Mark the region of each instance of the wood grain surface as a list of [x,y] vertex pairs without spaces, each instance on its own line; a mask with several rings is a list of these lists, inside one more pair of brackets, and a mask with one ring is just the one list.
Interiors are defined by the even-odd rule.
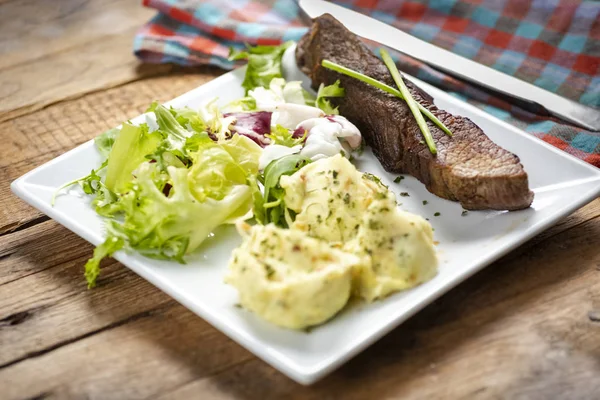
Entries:
[[0,0],[0,399],[88,398],[93,399],[281,399],[352,399],[397,398],[434,399],[462,398],[551,399],[600,399],[600,198],[588,205],[446,294],[327,378],[310,387],[300,386],[264,363],[113,259],[103,262],[103,273],[95,290],[86,290],[81,268],[93,249],[91,245],[10,194],[9,183],[29,170],[90,139],[102,131],[142,112],[152,100],[168,100],[221,74],[214,68],[181,69],[170,66],[140,66],[131,53],[133,32],[153,14],[132,0],[28,0]]

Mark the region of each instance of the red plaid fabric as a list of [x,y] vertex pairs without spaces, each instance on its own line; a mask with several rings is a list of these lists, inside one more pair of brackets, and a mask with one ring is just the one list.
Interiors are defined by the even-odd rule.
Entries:
[[[576,0],[338,0],[335,2],[388,23],[429,42],[584,104],[600,107],[600,2]],[[185,65],[212,64],[227,68],[235,67],[226,59],[229,47],[241,47],[245,44],[277,44],[287,40],[298,40],[306,30],[298,19],[298,8],[293,0],[144,0],[145,5],[159,10],[159,14],[141,29],[135,40],[134,51],[139,58],[148,62],[173,62]],[[400,69],[447,91],[589,163],[600,167],[600,133],[587,131],[559,120],[531,113],[466,82],[457,80],[408,57],[396,54]]]

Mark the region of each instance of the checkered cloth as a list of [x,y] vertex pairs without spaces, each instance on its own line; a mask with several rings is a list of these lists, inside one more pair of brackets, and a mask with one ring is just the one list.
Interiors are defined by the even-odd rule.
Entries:
[[[591,106],[600,107],[600,1],[564,0],[339,0],[335,2],[393,25],[419,38],[568,98]],[[307,30],[298,18],[298,8],[293,0],[144,0],[144,5],[159,10],[159,14],[137,32],[134,45],[135,54],[144,62],[159,63],[170,62],[185,65],[213,64],[229,70],[236,65],[227,60],[230,47],[241,48],[245,44],[278,44],[288,40],[298,40]],[[401,70],[433,84],[579,158],[600,168],[600,133],[587,131],[559,120],[526,111],[477,87],[451,77],[406,56],[395,54]]]

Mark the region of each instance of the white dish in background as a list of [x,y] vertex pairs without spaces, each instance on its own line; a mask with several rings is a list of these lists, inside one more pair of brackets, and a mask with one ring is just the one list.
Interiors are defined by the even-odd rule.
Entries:
[[[397,193],[409,192],[411,197],[399,197],[401,208],[428,218],[435,229],[440,261],[438,275],[427,283],[371,304],[361,304],[348,308],[329,322],[307,333],[281,329],[248,312],[233,306],[238,302],[236,290],[222,282],[231,251],[241,240],[232,228],[220,228],[217,235],[209,240],[186,265],[149,259],[136,254],[116,253],[114,257],[255,354],[299,383],[311,384],[339,366],[438,297],[485,266],[595,198],[600,194],[600,171],[496,118],[421,81],[412,79],[434,97],[436,105],[453,113],[469,117],[483,129],[492,140],[519,156],[529,176],[530,187],[536,194],[531,208],[517,212],[487,211],[470,212],[461,217],[462,207],[457,203],[441,199],[429,193],[419,181],[408,176],[398,184],[393,182],[396,175],[387,174],[369,150],[357,161],[358,169],[376,174]],[[19,197],[95,245],[103,242],[103,222],[90,206],[90,200],[82,195],[61,195],[53,208],[49,203],[55,190],[66,182],[85,175],[100,164],[100,156],[90,141],[39,167],[13,182],[11,188]],[[218,93],[222,104],[243,96],[243,68],[226,74],[167,103],[176,107],[188,106],[196,108]],[[289,51],[285,58],[286,78],[300,77],[292,55]],[[143,116],[138,116],[132,122],[143,122]]]

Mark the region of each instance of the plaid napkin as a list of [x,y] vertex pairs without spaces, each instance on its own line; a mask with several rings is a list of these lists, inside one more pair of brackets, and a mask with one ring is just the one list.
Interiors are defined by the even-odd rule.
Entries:
[[[335,2],[393,25],[419,38],[584,104],[600,108],[600,2],[580,0],[365,0],[339,0]],[[245,44],[278,44],[288,40],[298,40],[307,30],[298,18],[298,8],[293,0],[143,0],[145,6],[157,9],[159,13],[137,33],[134,45],[135,54],[143,61],[154,63],[171,62],[184,65],[212,64],[229,69],[236,66],[227,60],[229,47],[241,48]],[[529,112],[490,94],[478,87],[453,78],[397,52],[396,56],[401,70],[433,84],[579,158],[600,168],[600,133],[587,131],[559,120]]]

